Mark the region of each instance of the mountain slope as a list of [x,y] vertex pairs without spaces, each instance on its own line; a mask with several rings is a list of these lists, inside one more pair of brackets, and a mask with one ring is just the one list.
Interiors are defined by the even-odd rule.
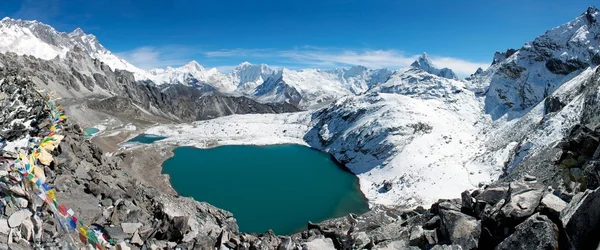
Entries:
[[17,20],[6,17],[0,21],[0,36],[2,39],[0,42],[0,53],[13,52],[19,55],[29,55],[46,60],[50,60],[56,57],[64,57],[68,51],[72,50],[77,46],[93,58],[100,60],[114,69],[126,70],[132,72],[138,80],[143,80],[148,78],[145,71],[134,66],[114,55],[100,44],[95,36],[86,34],[79,28],[68,34],[63,32],[59,32],[50,26],[36,21],[31,21]]
[[563,84],[579,74],[588,67],[598,65],[600,61],[600,41],[597,36],[600,32],[600,27],[597,20],[599,10],[591,6],[586,12],[572,21],[550,30],[533,41],[526,44],[518,50],[509,50],[504,53],[496,53],[492,65],[483,73],[473,78],[473,82],[487,87],[486,96],[486,112],[496,119],[511,111],[519,112],[531,108],[553,92]]

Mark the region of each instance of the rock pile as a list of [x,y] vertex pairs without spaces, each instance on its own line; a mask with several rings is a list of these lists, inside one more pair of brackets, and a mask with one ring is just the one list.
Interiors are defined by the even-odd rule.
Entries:
[[600,206],[599,202],[600,189],[592,190],[577,194],[569,204],[538,183],[531,175],[527,180],[522,180],[506,183],[500,182],[485,188],[463,193],[461,199],[441,200],[433,205],[429,210],[421,208],[406,210],[378,206],[363,215],[353,215],[324,222],[318,225],[309,225],[309,230],[291,236],[292,242],[296,242],[298,249],[302,246],[301,242],[308,242],[325,237],[331,239],[335,249],[560,249],[594,249],[598,246],[600,239],[594,236],[600,232]]

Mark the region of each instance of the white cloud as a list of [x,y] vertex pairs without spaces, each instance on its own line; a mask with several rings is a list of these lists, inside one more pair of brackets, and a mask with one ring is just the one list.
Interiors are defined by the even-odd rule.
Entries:
[[451,69],[459,75],[466,76],[472,74],[479,68],[485,69],[490,66],[490,63],[474,62],[469,61],[456,58],[446,57],[439,57],[435,56],[430,59],[437,65],[443,67],[447,67]]
[[[297,65],[297,67],[326,68],[355,65],[362,65],[371,68],[389,68],[393,70],[409,66],[420,55],[409,55],[397,50],[373,50],[367,49],[355,50],[328,48],[323,48],[304,46],[305,47],[289,50],[261,49],[247,49],[239,48],[227,50],[209,51],[202,53],[207,57],[213,58],[216,57],[266,58],[277,63],[287,65]],[[440,68],[447,67],[452,69],[456,73],[461,76],[467,76],[473,73],[480,67],[484,69],[488,67],[490,63],[478,62],[474,62],[458,58],[430,55],[431,60]]]
[[203,52],[204,56],[207,57],[248,57],[250,56],[255,57],[259,57],[263,56],[264,57],[269,56],[268,52],[272,52],[275,50],[266,48],[262,49],[250,49],[240,48],[236,48],[234,49],[227,49],[212,51],[207,51]]
[[191,55],[193,55],[192,50],[184,46],[171,45],[171,46],[156,47],[148,46],[139,47],[132,50],[116,53],[117,56],[124,59],[137,67],[147,70],[155,68],[163,68],[169,66],[178,66],[183,65],[192,60]]

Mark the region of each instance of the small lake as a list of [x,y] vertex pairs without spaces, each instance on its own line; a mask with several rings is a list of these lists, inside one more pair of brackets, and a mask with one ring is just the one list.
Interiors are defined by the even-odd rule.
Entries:
[[290,234],[306,228],[308,221],[316,222],[353,213],[359,214],[368,211],[368,204],[360,190],[357,177],[337,164],[328,154],[301,145],[274,145],[272,146],[225,146],[209,149],[201,149],[190,147],[182,147],[174,149],[174,156],[163,163],[163,173],[169,174],[171,183],[178,193],[232,212],[240,227],[240,231],[262,233],[271,228],[277,235]]
[[85,128],[84,131],[84,138],[89,138],[93,135],[99,132],[99,129],[95,128]]
[[167,138],[168,137],[156,136],[158,135],[145,134],[141,134],[125,142],[126,143],[133,143],[150,144],[157,141]]

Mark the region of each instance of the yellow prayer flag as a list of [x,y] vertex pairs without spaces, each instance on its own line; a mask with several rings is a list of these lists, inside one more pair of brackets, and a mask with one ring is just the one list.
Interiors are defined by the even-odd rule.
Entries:
[[43,169],[37,166],[34,166],[33,169],[34,172],[36,177],[43,183],[47,182],[46,181],[46,178],[45,173]]
[[47,191],[47,195],[52,199],[56,199],[56,195],[53,189]]
[[50,164],[53,160],[53,156],[49,153],[43,148],[40,148],[40,155],[39,153],[38,159],[42,165],[49,166]]

